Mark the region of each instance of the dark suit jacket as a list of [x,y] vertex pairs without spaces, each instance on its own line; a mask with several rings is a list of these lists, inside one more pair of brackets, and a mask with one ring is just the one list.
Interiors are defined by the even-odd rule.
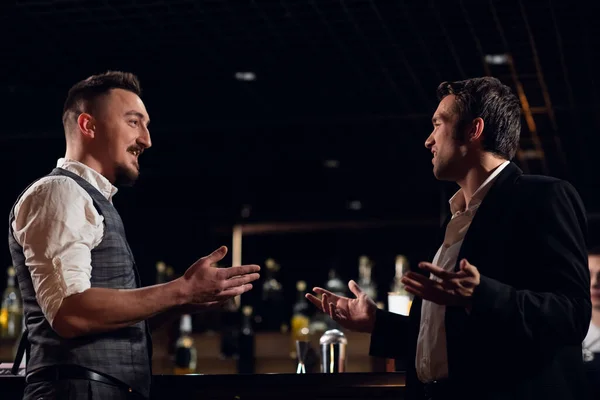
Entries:
[[[512,162],[498,176],[480,206],[463,241],[458,260],[465,258],[480,270],[481,282],[474,292],[471,314],[459,307],[447,307],[445,316],[449,379],[460,387],[467,398],[488,399],[585,399],[587,391],[582,358],[581,344],[587,332],[591,315],[590,284],[586,245],[587,223],[583,204],[575,189],[567,182],[548,177],[526,175]],[[378,310],[370,350],[372,356],[406,359],[407,365],[407,399],[421,398],[423,387],[416,375],[415,358],[421,313],[421,299],[415,299],[408,317]]]

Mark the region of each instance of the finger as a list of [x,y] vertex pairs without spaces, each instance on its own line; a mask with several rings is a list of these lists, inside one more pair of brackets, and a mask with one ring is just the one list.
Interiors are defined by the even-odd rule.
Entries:
[[306,299],[307,299],[321,311],[324,311],[323,308],[322,304],[320,299],[309,293],[308,293],[305,295]]
[[444,280],[440,283],[443,288],[447,290],[456,290],[460,288],[461,288],[461,281],[457,279],[454,279],[450,280]]
[[410,286],[405,286],[405,290],[410,293],[416,296],[423,298],[423,292],[420,290],[416,288],[414,288]]
[[330,313],[330,301],[329,303],[330,296],[326,293],[324,293],[321,300],[322,306],[324,312],[329,315]]
[[229,298],[241,295],[247,292],[253,288],[252,284],[244,284],[246,285],[238,286],[221,291],[217,296],[218,297],[218,301],[224,301],[228,299]]
[[254,274],[249,274],[232,278],[225,281],[224,285],[224,289],[227,289],[247,284],[259,279],[260,275],[257,273],[252,273]]
[[323,289],[319,287],[315,287],[314,289],[313,287],[313,292],[314,292],[321,295],[326,295],[330,298],[336,299],[340,297],[327,290]]
[[470,276],[475,276],[476,267],[471,264],[465,259],[462,259],[460,265],[460,270]]
[[222,246],[217,249],[207,256],[201,258],[199,261],[208,261],[209,263],[210,264],[215,263],[219,261],[224,258],[228,251],[227,247],[226,246]]
[[436,282],[434,281],[428,277],[424,276],[421,274],[413,272],[408,272],[403,276],[403,280],[405,278],[411,279],[410,280],[418,282],[425,285],[426,284],[430,284]]
[[222,268],[218,269],[217,274],[218,278],[223,279],[228,279],[239,276],[254,273],[260,271],[260,266],[256,265],[246,265],[242,266],[238,266],[226,268]]
[[465,274],[462,270],[457,273],[451,272],[446,271],[439,267],[435,265],[428,262],[422,262],[418,264],[420,268],[429,272],[441,279],[446,280],[455,279],[465,277]]
[[412,279],[412,277],[409,277],[405,275],[402,279],[402,283],[406,286],[409,286],[417,289],[422,290],[425,288],[426,283],[419,281],[416,279]]
[[351,292],[358,298],[363,292],[361,288],[359,286],[354,280],[350,280],[348,286]]
[[424,291],[419,289],[408,286],[404,288],[408,292],[425,300],[435,303],[439,305],[453,305],[457,303],[457,295],[449,293],[446,291],[441,289],[435,288],[431,290]]
[[337,317],[337,309],[335,304],[333,303],[329,303],[329,307],[330,311],[329,314],[331,318],[335,320]]

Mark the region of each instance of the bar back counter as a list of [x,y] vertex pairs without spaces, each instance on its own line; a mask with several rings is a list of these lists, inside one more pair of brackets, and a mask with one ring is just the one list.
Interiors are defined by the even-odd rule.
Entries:
[[[320,373],[306,374],[248,374],[226,375],[154,375],[152,399],[162,399],[177,400],[181,399],[214,400],[259,400],[283,399],[287,400],[364,399],[399,400],[404,399],[405,375],[399,372],[391,373],[344,373],[324,374]],[[21,400],[25,383],[23,376],[0,376],[0,391],[2,400]]]

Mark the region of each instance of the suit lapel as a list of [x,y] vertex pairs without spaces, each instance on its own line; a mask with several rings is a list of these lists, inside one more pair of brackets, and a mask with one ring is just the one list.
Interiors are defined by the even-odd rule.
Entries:
[[467,258],[473,254],[478,254],[478,250],[476,245],[481,237],[489,236],[488,232],[497,225],[493,222],[502,216],[502,212],[507,210],[507,197],[510,193],[510,189],[516,180],[522,173],[521,169],[515,164],[511,162],[499,174],[486,195],[478,209],[465,235],[454,269],[458,271],[461,260],[467,256]]

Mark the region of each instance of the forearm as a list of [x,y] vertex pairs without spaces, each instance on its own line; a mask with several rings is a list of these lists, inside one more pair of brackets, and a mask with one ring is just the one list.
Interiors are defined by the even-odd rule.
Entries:
[[168,283],[136,289],[117,289],[91,288],[81,293],[72,295],[64,299],[53,321],[53,327],[58,334],[64,337],[74,337],[114,330],[128,326],[184,304],[185,299],[181,289],[179,279]]
[[408,327],[408,317],[377,309],[374,329],[371,335],[371,340],[370,344],[369,355],[373,356],[391,358],[403,358],[406,352]]
[[475,291],[472,307],[471,316],[485,322],[484,326],[492,326],[496,329],[504,331],[514,339],[527,342],[554,346],[568,344],[579,345],[587,333],[591,313],[591,299],[583,293],[578,296],[549,292],[537,292],[529,290],[519,290],[491,278],[482,277],[480,287]]

